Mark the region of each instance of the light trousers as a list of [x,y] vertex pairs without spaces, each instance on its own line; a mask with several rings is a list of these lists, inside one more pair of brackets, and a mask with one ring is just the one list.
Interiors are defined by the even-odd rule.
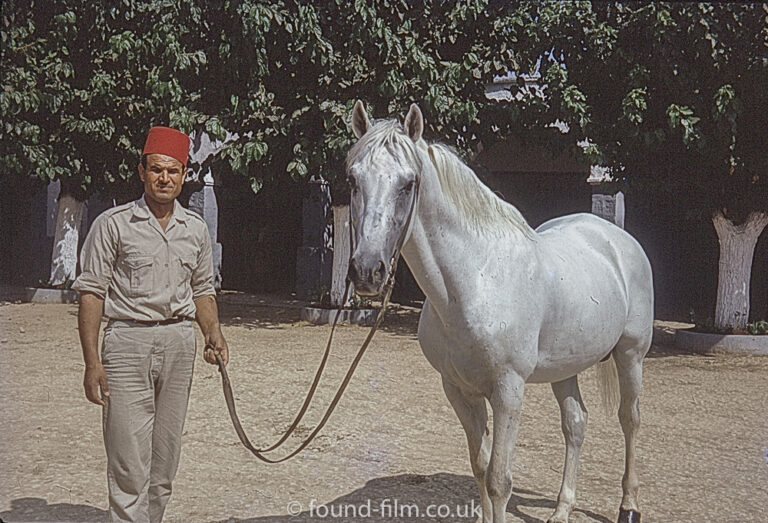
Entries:
[[172,491],[172,482],[178,469],[181,447],[181,440],[191,386],[196,348],[194,322],[186,321],[171,325],[145,326],[115,320],[110,322],[105,330],[102,357],[109,388],[109,396],[103,409],[103,432],[107,458],[107,470],[109,494],[109,514],[112,521],[161,522]]

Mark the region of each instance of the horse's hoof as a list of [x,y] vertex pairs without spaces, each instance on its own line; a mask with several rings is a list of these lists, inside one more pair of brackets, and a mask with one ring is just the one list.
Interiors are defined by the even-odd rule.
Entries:
[[573,507],[563,504],[565,505],[558,505],[555,511],[549,518],[546,523],[567,523],[569,520],[569,516]]
[[619,516],[617,522],[620,523],[640,523],[641,519],[641,513],[632,509],[628,510],[620,508]]

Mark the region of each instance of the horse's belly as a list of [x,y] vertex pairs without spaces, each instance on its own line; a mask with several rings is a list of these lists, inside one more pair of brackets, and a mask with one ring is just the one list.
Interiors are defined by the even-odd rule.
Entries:
[[587,358],[581,355],[570,359],[561,357],[551,360],[540,361],[527,381],[530,383],[552,383],[561,381],[576,375],[599,362],[603,358],[594,356]]
[[620,277],[601,256],[585,252],[581,257],[585,263],[579,265],[568,263],[554,257],[548,268],[551,273],[546,289],[547,298],[538,337],[537,364],[528,382],[555,382],[571,377],[600,361],[613,349],[625,330],[629,311],[628,296]]
[[615,346],[622,334],[623,324],[616,322],[611,325],[604,325],[588,330],[582,330],[577,327],[570,330],[558,330],[550,333],[544,332],[540,337],[536,367],[527,381],[535,383],[548,383],[560,381],[575,375],[594,365],[606,356]]

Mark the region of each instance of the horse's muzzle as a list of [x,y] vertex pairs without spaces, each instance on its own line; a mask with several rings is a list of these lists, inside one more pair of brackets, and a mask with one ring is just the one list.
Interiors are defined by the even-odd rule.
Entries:
[[370,297],[379,295],[387,279],[387,272],[386,263],[381,259],[369,262],[361,261],[356,258],[350,259],[349,273],[349,277],[355,287],[356,293],[362,296]]

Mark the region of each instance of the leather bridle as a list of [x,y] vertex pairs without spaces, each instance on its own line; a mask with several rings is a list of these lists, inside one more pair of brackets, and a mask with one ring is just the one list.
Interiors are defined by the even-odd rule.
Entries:
[[[298,447],[282,458],[272,459],[264,454],[279,449],[294,432],[310,406],[328,359],[335,329],[342,309],[348,298],[351,282],[348,273],[342,304],[336,312],[324,354],[303,404],[291,425],[277,442],[267,447],[257,448],[251,443],[244,430],[237,414],[230,380],[220,353],[210,344],[205,345],[205,350],[213,348],[222,378],[222,385],[226,403],[235,430],[242,444],[258,459],[267,463],[281,463],[295,456],[308,446],[323,428],[339,402],[384,316],[395,282],[395,275],[402,248],[410,232],[419,194],[419,175],[414,182],[413,196],[407,220],[400,234],[390,261],[390,267],[380,310],[372,327],[349,367],[347,372],[325,413],[314,429]],[[353,245],[354,231],[350,207],[350,259],[354,252]]]

